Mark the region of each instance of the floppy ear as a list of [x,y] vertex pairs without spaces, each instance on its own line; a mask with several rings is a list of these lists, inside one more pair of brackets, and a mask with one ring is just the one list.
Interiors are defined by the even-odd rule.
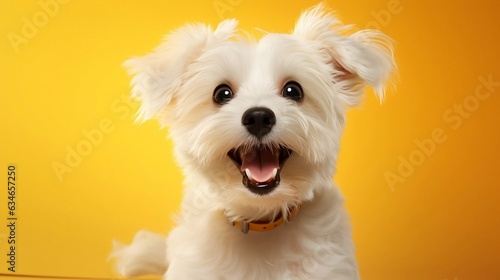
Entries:
[[333,81],[339,84],[343,94],[342,99],[349,105],[357,105],[366,85],[370,85],[375,91],[381,100],[383,99],[385,85],[391,73],[396,67],[394,60],[391,39],[377,30],[362,30],[350,35],[345,35],[351,26],[343,26],[332,14],[328,12],[324,4],[320,3],[301,15],[294,29],[293,36],[305,41],[311,42],[323,56],[325,62],[333,65],[332,76]]
[[132,97],[138,99],[141,103],[137,120],[144,121],[149,119],[155,116],[159,113],[169,104],[177,90],[179,89],[183,82],[183,74],[191,63],[207,48],[220,42],[227,40],[232,37],[237,24],[237,20],[225,20],[218,25],[214,32],[209,26],[198,24],[186,25],[166,36],[164,42],[151,53],[141,57],[133,57],[122,64],[128,69],[128,73],[133,76],[131,81],[132,91]]

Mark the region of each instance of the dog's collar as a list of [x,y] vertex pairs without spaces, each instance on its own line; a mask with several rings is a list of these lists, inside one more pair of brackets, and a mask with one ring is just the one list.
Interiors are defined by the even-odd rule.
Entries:
[[276,228],[285,222],[288,222],[295,217],[300,209],[301,205],[291,208],[289,212],[286,216],[281,213],[273,220],[260,220],[248,222],[249,221],[234,221],[232,225],[242,230],[242,232],[246,234],[249,230],[260,232],[265,232],[270,231]]

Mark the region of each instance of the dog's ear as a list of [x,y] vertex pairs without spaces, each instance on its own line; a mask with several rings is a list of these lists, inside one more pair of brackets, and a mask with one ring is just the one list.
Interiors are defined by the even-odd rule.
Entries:
[[362,30],[350,35],[346,34],[351,26],[343,26],[327,9],[324,4],[320,3],[302,14],[295,27],[293,33],[295,37],[308,42],[323,55],[325,63],[329,63],[333,66],[332,75],[334,82],[339,83],[343,93],[342,99],[349,105],[357,105],[366,85],[370,85],[375,91],[381,100],[383,99],[385,85],[396,66],[394,60],[391,39],[377,30]]
[[131,81],[132,91],[132,97],[138,99],[141,103],[137,119],[141,121],[147,120],[155,116],[163,110],[171,101],[174,95],[183,83],[183,74],[189,65],[199,57],[203,51],[212,46],[223,41],[227,40],[233,36],[237,24],[237,20],[225,20],[219,24],[214,32],[209,26],[198,24],[194,24],[186,25],[166,36],[163,43],[154,50],[153,52],[142,57],[133,57],[122,64],[128,69],[128,73],[133,76]]

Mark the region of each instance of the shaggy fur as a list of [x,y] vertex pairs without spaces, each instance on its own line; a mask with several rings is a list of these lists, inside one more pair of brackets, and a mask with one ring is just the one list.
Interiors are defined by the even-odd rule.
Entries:
[[[200,24],[184,26],[167,36],[162,44],[150,54],[128,60],[125,64],[132,76],[133,95],[141,101],[140,120],[158,118],[161,123],[168,126],[170,135],[175,144],[175,155],[185,174],[185,191],[177,227],[165,238],[143,231],[139,232],[130,246],[115,244],[116,270],[127,277],[150,273],[163,274],[167,280],[186,279],[220,280],[225,279],[359,279],[350,226],[339,189],[332,183],[347,107],[359,104],[366,85],[372,86],[382,99],[384,85],[395,67],[390,40],[377,30],[364,30],[353,33],[330,13],[322,3],[302,13],[291,34],[266,34],[259,40],[253,40],[235,33],[237,20],[224,20],[215,30]],[[265,194],[257,194],[242,183],[243,173],[228,155],[238,148],[244,151],[266,146],[270,151],[284,146],[291,153],[280,170],[281,180],[275,189]],[[249,108],[266,107],[274,113],[276,121],[269,132],[260,138],[250,132],[242,122],[242,116]],[[292,207],[302,206],[296,217],[271,231],[243,233],[232,225],[232,221],[272,220],[280,215],[287,216]],[[290,81],[299,83],[304,97],[297,101],[282,95],[282,88]],[[214,88],[225,83],[235,95],[222,105],[214,102]]]

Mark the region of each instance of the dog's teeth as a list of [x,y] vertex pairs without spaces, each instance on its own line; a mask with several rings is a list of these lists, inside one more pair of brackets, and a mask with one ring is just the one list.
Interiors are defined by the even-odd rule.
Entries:
[[278,170],[277,168],[274,168],[272,178],[276,178],[276,177]]
[[246,174],[249,180],[253,180],[254,179],[250,170],[251,169],[246,168],[245,171]]

